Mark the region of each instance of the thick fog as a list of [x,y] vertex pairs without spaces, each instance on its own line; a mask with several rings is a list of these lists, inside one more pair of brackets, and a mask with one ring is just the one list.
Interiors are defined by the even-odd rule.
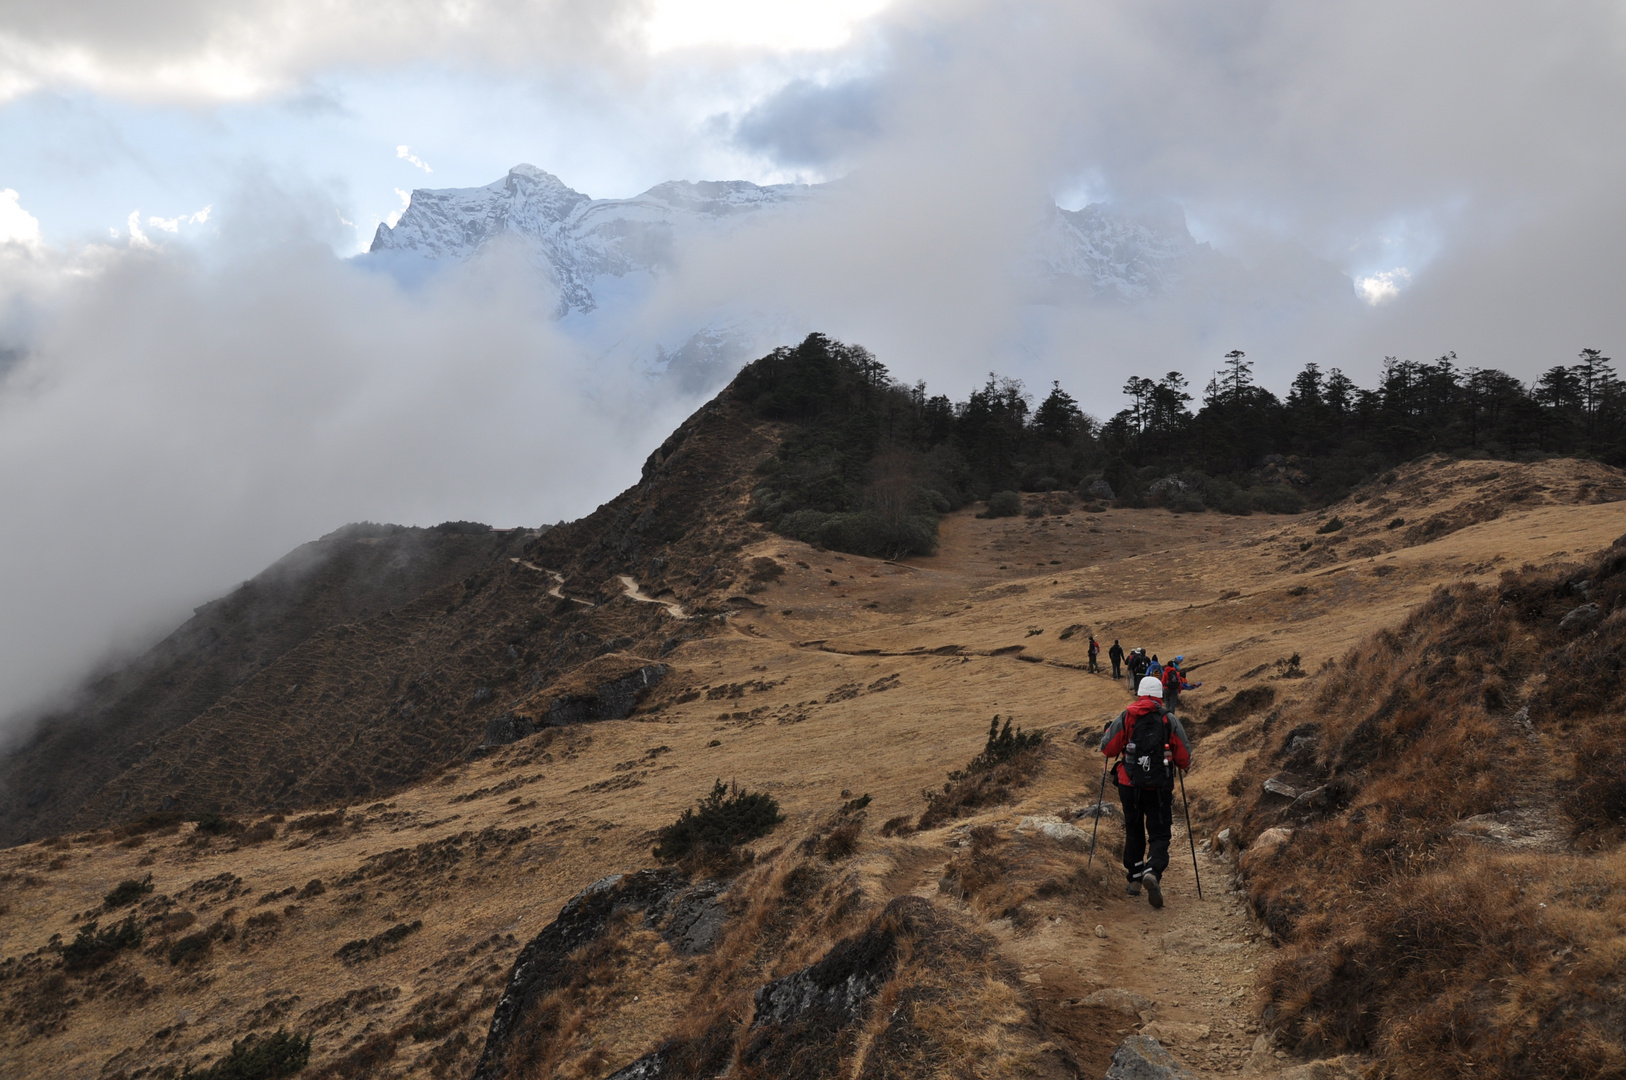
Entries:
[[[1088,3],[897,2],[812,51],[730,44],[676,51],[652,49],[650,28],[683,4],[200,4],[187,0],[86,18],[84,5],[13,3],[0,18],[0,101],[55,88],[191,103],[291,94],[347,71],[488,67],[580,112],[571,130],[627,166],[626,196],[660,179],[834,180],[815,206],[691,251],[629,323],[670,326],[687,310],[750,309],[866,344],[899,375],[960,397],[990,369],[1068,386],[1093,413],[1110,415],[1126,377],[1182,369],[1199,389],[1226,350],[1246,349],[1262,382],[1278,391],[1306,360],[1340,367],[1369,383],[1386,354],[1425,360],[1454,349],[1463,364],[1502,367],[1528,380],[1586,347],[1626,350],[1620,255],[1626,236],[1626,11],[1619,2],[1519,3]],[[90,248],[42,245],[10,196],[12,242],[0,246],[0,716],[61,688],[114,648],[139,644],[300,542],[359,518],[427,524],[453,517],[532,525],[586,512],[630,482],[642,457],[695,404],[627,362],[580,355],[549,320],[546,287],[517,254],[496,252],[412,290],[335,257],[345,198],[315,180],[245,186],[213,212],[209,239]],[[1233,269],[1144,304],[1073,303],[1046,296],[1032,278],[1032,238],[1055,205],[1178,206]],[[668,130],[651,158],[626,133],[657,126]],[[517,135],[504,160],[551,166]],[[502,105],[449,100],[448,116]]]
[[222,593],[301,543],[355,520],[431,524],[452,518],[528,527],[582,515],[636,479],[643,457],[696,403],[672,397],[653,398],[646,377],[586,363],[555,335],[545,286],[522,260],[498,254],[413,292],[343,261],[307,225],[300,198],[261,188],[244,195],[260,212],[225,219],[222,237],[206,249],[102,249],[68,260],[12,249],[3,262],[15,320],[31,323],[27,351],[0,384],[0,695],[0,712],[13,714],[50,695],[114,651],[147,645],[188,616],[190,607]]

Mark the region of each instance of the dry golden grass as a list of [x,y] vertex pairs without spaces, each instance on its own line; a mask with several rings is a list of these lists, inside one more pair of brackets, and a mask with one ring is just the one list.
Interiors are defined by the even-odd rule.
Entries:
[[[1277,717],[1255,769],[1322,786],[1324,805],[1305,815],[1266,793],[1249,791],[1239,819],[1244,838],[1274,824],[1296,827],[1290,842],[1248,868],[1254,908],[1288,945],[1267,982],[1271,1013],[1306,1050],[1375,1049],[1395,1076],[1614,1076],[1626,1069],[1626,1001],[1618,987],[1626,904],[1618,901],[1626,807],[1620,798],[1621,658],[1626,651],[1626,623],[1610,613],[1626,611],[1626,545],[1617,545],[1596,560],[1557,572],[1508,572],[1497,585],[1441,588],[1397,629],[1380,631],[1321,678],[1308,725]],[[1498,813],[1543,826],[1508,835],[1462,829],[1463,820]],[[1559,628],[1564,616],[1588,600],[1599,605],[1594,627]],[[1509,854],[1523,849],[1558,848],[1572,834],[1585,842],[1561,857]]]
[[[1232,820],[1232,781],[1251,794],[1283,737],[1311,715],[1329,725],[1318,752],[1328,754],[1394,691],[1404,689],[1377,737],[1470,761],[1435,796],[1453,814],[1499,810],[1505,794],[1542,795],[1568,820],[1553,765],[1505,722],[1529,694],[1539,739],[1554,738],[1563,718],[1540,712],[1545,671],[1517,667],[1525,639],[1472,598],[1463,582],[1497,591],[1503,569],[1582,561],[1626,530],[1623,504],[1587,502],[1592,466],[1554,462],[1522,466],[1451,463],[1421,468],[1344,515],[1351,540],[1315,539],[1316,520],[1113,511],[985,520],[961,512],[944,519],[940,554],[903,565],[835,555],[762,534],[738,558],[773,558],[784,570],[715,633],[671,622],[691,638],[661,658],[674,672],[634,718],[536,735],[379,801],[324,808],[344,815],[244,847],[233,837],[196,847],[190,823],[105,831],[0,852],[0,1075],[112,1077],[205,1063],[251,1031],[312,1031],[315,1076],[468,1076],[515,954],[585,884],[650,865],[654,833],[722,779],[772,793],[789,817],[736,880],[730,931],[710,955],[666,958],[635,926],[617,932],[644,988],[569,1011],[548,1059],[583,1075],[609,1072],[670,1037],[695,1070],[733,1052],[757,985],[811,964],[902,895],[920,895],[962,932],[998,942],[988,956],[938,961],[909,953],[890,1001],[912,986],[947,988],[948,998],[909,1000],[909,1021],[938,1041],[921,1071],[992,1076],[1048,1066],[1030,995],[1069,1009],[1056,987],[1128,986],[1160,1001],[1159,1020],[1214,1027],[1211,1039],[1181,1050],[1206,1075],[1229,1075],[1252,1039],[1247,1001],[1261,959],[1220,879],[1202,906],[1189,887],[1189,862],[1171,869],[1167,912],[1128,906],[1116,881],[1116,826],[1105,821],[1093,869],[1117,894],[1069,876],[1083,853],[1012,832],[1021,815],[1070,812],[1095,803],[1101,758],[1070,735],[1095,732],[1126,703],[1125,684],[1083,673],[1086,633],[1059,638],[1069,625],[1203,663],[1187,707],[1198,763],[1188,782],[1199,839]],[[1619,965],[1619,846],[1588,853],[1504,852],[1430,824],[1402,779],[1370,766],[1320,848],[1303,835],[1305,861],[1266,867],[1258,879],[1266,919],[1317,942],[1347,930],[1351,949],[1391,949],[1382,922],[1292,908],[1294,877],[1407,882],[1384,916],[1434,928],[1455,874],[1477,881],[1472,904],[1500,905],[1524,890],[1508,921],[1533,906],[1541,948],[1513,995],[1489,966],[1473,976],[1501,996],[1484,1014],[1511,1046],[1536,1031],[1604,1023]],[[1032,786],[934,830],[888,839],[875,824],[922,813],[921,794],[978,753],[993,713],[1053,735]],[[114,884],[153,872],[148,946],[83,977],[59,971],[51,939],[70,940]],[[1400,1061],[1447,1024],[1420,981],[1408,983],[1415,1007],[1369,1045]],[[1499,515],[1405,545],[1380,526],[1542,488],[1501,505]],[[1471,674],[1479,702],[1443,733],[1417,711],[1448,657],[1457,682]],[[173,967],[151,948],[196,930],[163,922],[190,914],[201,927],[221,924],[238,927],[197,965]],[[937,891],[949,862],[977,870],[961,841],[980,825],[999,830],[982,854],[1005,879],[958,893]],[[850,853],[799,850],[852,795],[873,796]],[[850,1058],[874,1076],[916,1036],[868,1027]],[[424,925],[393,950],[348,967],[334,955],[345,944],[418,919]],[[1443,583],[1464,625],[1448,632],[1404,623]],[[1238,948],[1191,955],[1160,952],[1170,932],[1200,938],[1218,923]],[[1609,806],[1616,764],[1582,763],[1599,806]],[[1298,653],[1306,672],[1340,661],[1322,677],[1281,680],[1276,662]],[[1378,653],[1385,626],[1435,652]],[[1604,1040],[1552,1046],[1607,1068]],[[1479,649],[1503,650],[1511,674],[1475,673]],[[1112,1041],[1139,1023],[1089,1026],[1087,1038]],[[1607,663],[1606,654],[1579,651],[1560,664]],[[1327,894],[1334,905],[1362,899],[1353,884]],[[1491,929],[1477,928],[1487,949],[1513,947]],[[1324,707],[1308,696],[1347,679]],[[1221,864],[1201,854],[1206,891]],[[1306,988],[1334,977],[1306,968]],[[1357,541],[1387,547],[1356,556]]]

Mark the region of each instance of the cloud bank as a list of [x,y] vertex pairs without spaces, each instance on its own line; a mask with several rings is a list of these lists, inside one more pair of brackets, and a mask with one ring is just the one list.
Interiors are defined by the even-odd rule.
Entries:
[[[571,140],[643,177],[653,161],[738,162],[748,179],[841,178],[818,208],[692,251],[636,318],[667,326],[687,311],[731,308],[781,313],[872,348],[899,375],[960,396],[992,368],[1066,385],[1094,412],[1111,414],[1127,376],[1183,369],[1199,387],[1224,351],[1245,348],[1262,381],[1278,389],[1307,360],[1370,380],[1385,354],[1424,359],[1455,349],[1464,364],[1501,367],[1528,379],[1586,346],[1626,350],[1618,264],[1626,237],[1626,7],[1612,0],[1560,4],[1243,1],[1238,3],[898,0],[859,25],[797,43],[767,33],[650,39],[673,9],[637,0],[378,4],[375,0],[67,5],[19,0],[0,15],[0,98],[65,86],[135,100],[297,99],[357,72],[499,69],[573,119]],[[293,186],[255,188],[201,222],[144,218],[148,247],[70,256],[45,248],[25,200],[0,189],[0,634],[0,713],[61,684],[107,648],[159,628],[302,541],[359,517],[424,523],[455,516],[526,525],[577,514],[624,485],[645,452],[693,403],[650,399],[638,375],[582,356],[548,323],[545,291],[516,260],[498,255],[409,292],[332,257],[341,202]],[[1246,271],[1195,279],[1179,296],[1134,307],[1037,301],[1023,280],[1028,240],[1057,200],[1181,206],[1195,231]],[[459,172],[446,146],[401,129],[379,135],[392,166],[432,160],[437,184]],[[484,87],[444,106],[453,126],[474,128],[507,102]],[[1345,275],[1342,298],[1327,299],[1326,274]],[[527,145],[512,146],[507,162],[535,159]]]
[[472,518],[505,527],[577,517],[635,478],[643,457],[695,403],[651,398],[646,381],[629,371],[587,370],[548,320],[545,289],[521,263],[498,254],[411,293],[336,258],[308,221],[329,219],[314,196],[258,190],[247,197],[258,213],[227,209],[216,245],[102,249],[68,262],[13,249],[0,257],[0,279],[13,304],[9,335],[26,349],[0,383],[0,656],[0,716],[10,715],[62,689],[110,651],[145,644],[186,617],[190,607],[222,593],[303,542],[356,519],[426,524]]

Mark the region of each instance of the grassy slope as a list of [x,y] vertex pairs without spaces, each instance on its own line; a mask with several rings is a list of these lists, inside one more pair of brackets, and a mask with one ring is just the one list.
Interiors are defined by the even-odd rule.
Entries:
[[[1196,701],[1225,702],[1244,687],[1270,684],[1281,710],[1307,709],[1318,681],[1270,680],[1276,660],[1297,653],[1312,672],[1404,618],[1442,582],[1497,582],[1501,569],[1568,560],[1605,546],[1626,529],[1622,503],[1592,503],[1580,486],[1615,474],[1556,461],[1493,471],[1472,463],[1439,465],[1401,477],[1414,491],[1376,513],[1419,518],[1501,496],[1514,483],[1545,487],[1493,518],[1413,544],[1385,529],[1359,557],[1320,563],[1316,519],[1226,518],[1134,510],[981,521],[964,511],[944,519],[940,555],[905,566],[830,554],[760,533],[737,557],[774,557],[786,570],[720,633],[692,638],[667,656],[675,671],[638,717],[530,739],[379,801],[354,804],[345,824],[317,834],[280,828],[275,840],[242,847],[229,838],[201,846],[189,828],[127,847],[102,833],[1,852],[4,1027],[0,1073],[92,1076],[202,1060],[251,1030],[310,1029],[319,1068],[369,1046],[391,1075],[467,1075],[512,957],[572,893],[604,874],[647,866],[653,833],[722,777],[773,791],[792,820],[758,846],[764,853],[813,829],[850,791],[871,793],[870,823],[921,810],[920,794],[979,750],[994,712],[1056,733],[1043,773],[1020,803],[929,833],[883,840],[869,825],[854,856],[834,865],[876,900],[915,891],[976,922],[1021,973],[1022,998],[1084,1062],[1139,1024],[1061,1005],[1102,984],[1132,987],[1159,1001],[1156,1020],[1206,1074],[1224,1075],[1249,1049],[1247,994],[1267,959],[1217,861],[1202,857],[1216,894],[1202,906],[1171,873],[1171,908],[1157,916],[1114,895],[1101,857],[1075,888],[1041,889],[1083,870],[1079,851],[1036,848],[1013,829],[1021,815],[1073,809],[1093,801],[1099,763],[1069,736],[1095,729],[1125,702],[1121,686],[1081,675],[1087,636],[1058,637],[1074,623],[1161,652],[1210,659]],[[68,939],[113,883],[152,871],[157,892],[142,915],[193,913],[191,927],[150,926],[148,948],[86,976],[61,973],[44,947],[53,933]],[[1245,792],[1258,769],[1243,766],[1270,737],[1259,714],[1202,735],[1190,789],[1201,837],[1231,820],[1233,778]],[[962,901],[938,888],[950,855],[942,845],[978,823],[997,830],[980,851],[1000,865],[1016,904],[974,890]],[[647,1010],[631,1005],[600,1030],[612,1064],[644,1052],[672,1023],[656,999]],[[419,919],[423,926],[375,958],[348,965],[333,955],[343,945]],[[197,966],[169,966],[163,940],[219,926],[211,953]],[[687,626],[624,598],[605,605],[678,632]],[[1171,961],[1166,952],[1208,935],[1235,943]],[[322,893],[277,895],[318,878]]]

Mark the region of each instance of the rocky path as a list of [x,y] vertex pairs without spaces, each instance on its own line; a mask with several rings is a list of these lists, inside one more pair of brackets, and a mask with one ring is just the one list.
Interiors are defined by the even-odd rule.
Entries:
[[[1036,924],[1019,927],[1006,917],[982,924],[996,937],[1005,956],[1017,967],[1052,1031],[1078,1046],[1096,1046],[1100,1060],[1079,1060],[1085,1076],[1102,1075],[1108,1048],[1137,1033],[1157,1039],[1196,1077],[1275,1077],[1302,1064],[1274,1048],[1258,1024],[1254,996],[1258,970],[1270,960],[1271,949],[1248,912],[1243,894],[1233,888],[1233,869],[1227,860],[1198,849],[1205,899],[1198,900],[1184,825],[1179,823],[1174,838],[1175,857],[1164,881],[1165,907],[1154,910],[1145,897],[1116,892],[1101,902],[1050,906]],[[939,903],[954,903],[937,891],[945,863],[920,866],[908,891]],[[1104,856],[1110,871],[1116,871],[1116,830],[1103,829],[1097,862]],[[1035,820],[1012,817],[999,828],[1026,830]]]

